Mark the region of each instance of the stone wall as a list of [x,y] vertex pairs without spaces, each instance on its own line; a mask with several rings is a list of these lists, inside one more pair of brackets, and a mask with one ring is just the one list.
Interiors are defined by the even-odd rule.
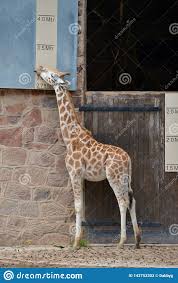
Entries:
[[[71,240],[72,234],[72,229],[75,217],[74,212],[73,195],[68,174],[66,170],[64,161],[65,155],[65,147],[61,136],[56,99],[53,91],[24,90],[0,89],[0,223],[0,246],[6,245],[55,244],[61,245],[68,244]],[[73,95],[73,102],[77,108],[81,103],[83,96],[85,77],[84,67],[85,63],[84,56],[85,52],[84,45],[85,1],[79,1],[79,37],[78,60],[78,89]]]

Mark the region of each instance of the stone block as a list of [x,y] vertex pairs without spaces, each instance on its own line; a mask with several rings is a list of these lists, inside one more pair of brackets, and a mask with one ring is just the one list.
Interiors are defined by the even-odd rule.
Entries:
[[24,165],[26,160],[26,155],[27,157],[26,151],[24,149],[16,148],[8,148],[2,151],[2,161],[4,165],[15,166],[20,165]]
[[32,104],[36,106],[41,106],[41,102],[42,96],[40,94],[40,90],[38,93],[37,90],[35,90],[35,94],[33,91],[31,98]]
[[42,187],[43,188],[36,188],[33,193],[33,199],[36,201],[44,201],[49,200],[51,199],[53,194],[52,193],[51,189],[50,188],[46,188]]
[[41,111],[38,109],[32,109],[30,112],[26,113],[23,117],[23,125],[26,127],[34,127],[40,125],[42,121],[41,115]]
[[63,176],[58,173],[60,172],[50,172],[48,175],[47,181],[47,185],[50,186],[59,187],[63,187],[67,186],[68,180],[69,177],[67,176]]
[[7,223],[7,230],[13,231],[22,232],[22,231],[25,227],[27,224],[27,219],[25,218],[12,215],[12,216],[9,217]]
[[10,231],[12,232],[6,231],[7,232],[3,231],[5,232],[0,233],[0,246],[8,246],[6,247],[18,245],[20,244],[19,240],[20,234],[20,232],[12,231],[14,232]]
[[0,129],[0,144],[3,145],[11,147],[21,147],[22,143],[22,129],[20,128],[12,128],[10,129]]
[[64,144],[61,144],[61,142],[59,142],[55,143],[50,149],[49,152],[51,152],[53,154],[57,155],[61,155],[65,156],[66,152],[66,148]]
[[14,125],[18,123],[20,121],[21,117],[20,115],[18,116],[8,116],[7,119],[9,125]]
[[64,161],[65,157],[66,156],[59,156],[61,157],[57,157],[56,160],[56,168],[60,175],[68,175],[68,172],[66,168],[65,159]]
[[3,100],[5,106],[13,106],[17,104],[17,105],[21,104],[22,106],[22,104],[29,105],[30,97],[29,93],[30,94],[28,90],[26,92],[28,93],[24,94],[24,91],[26,90],[22,90],[18,89],[19,90],[11,89],[7,89],[6,88],[5,93]]
[[26,105],[24,104],[20,104],[22,103],[17,104],[13,103],[15,104],[7,106],[5,108],[7,113],[11,115],[21,115],[26,107]]
[[30,200],[31,198],[31,189],[29,187],[25,186],[22,185],[17,183],[11,182],[9,182],[7,187],[5,191],[5,197],[16,200]]
[[17,215],[18,213],[18,201],[10,200],[3,198],[1,198],[0,201],[0,214],[3,215]]
[[30,158],[29,156],[28,164],[33,165],[38,165],[44,167],[49,167],[54,166],[55,161],[55,157],[52,154],[45,152],[34,151],[30,153]]
[[50,144],[54,144],[58,138],[56,131],[54,128],[46,127],[47,126],[42,126],[40,127],[39,127],[35,129],[35,133],[36,141],[39,142]]
[[33,220],[29,220],[28,225],[28,227],[26,227],[26,232],[31,233],[40,237],[44,235],[44,234],[53,233],[68,233],[69,231],[69,225],[64,223],[62,222],[64,221],[48,221],[48,219],[35,219]]
[[8,124],[8,120],[7,116],[1,115],[0,116],[0,127],[1,127]]
[[8,217],[9,216],[6,216],[0,215],[0,224],[1,222],[0,228],[0,232],[4,232],[6,228]]
[[33,142],[34,138],[34,128],[26,128],[28,129],[24,129],[23,132],[22,139],[23,137],[23,144],[25,144]]
[[51,110],[45,109],[42,111],[43,123],[46,125],[52,127],[59,127],[60,122],[59,121],[59,115],[58,110]]
[[48,233],[50,234],[46,234],[39,239],[38,242],[39,245],[53,245],[64,246],[68,246],[70,243],[70,239],[69,235],[67,235],[59,233]]
[[46,95],[42,97],[42,106],[48,108],[57,108],[57,103],[55,94],[55,92],[53,96],[46,96]]
[[74,207],[74,198],[72,188],[54,188],[53,191],[53,198],[55,201],[56,202],[60,204],[65,204],[66,207]]
[[58,205],[58,204],[51,201],[52,202],[41,203],[40,206],[40,213],[41,217],[57,217],[58,219],[65,218],[67,214],[67,210],[66,210],[64,205]]
[[22,201],[24,202],[20,202],[19,207],[19,215],[25,217],[32,217],[32,218],[40,216],[39,215],[39,210],[38,203],[36,202],[26,201]]
[[43,168],[41,168],[34,166],[31,166],[27,167],[22,167],[14,169],[13,180],[22,184],[23,185],[33,185],[37,186],[44,185],[46,181],[47,177],[47,169]]
[[0,169],[0,182],[5,181],[10,181],[12,176],[12,170],[14,169],[2,167]]

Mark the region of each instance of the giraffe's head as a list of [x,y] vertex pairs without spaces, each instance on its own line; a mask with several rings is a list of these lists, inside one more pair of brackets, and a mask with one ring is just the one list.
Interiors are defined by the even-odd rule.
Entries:
[[45,82],[54,87],[54,86],[58,85],[62,87],[68,87],[69,83],[68,81],[64,80],[64,76],[69,75],[71,74],[66,72],[61,72],[55,69],[50,68],[41,66],[40,67],[35,70],[35,71]]

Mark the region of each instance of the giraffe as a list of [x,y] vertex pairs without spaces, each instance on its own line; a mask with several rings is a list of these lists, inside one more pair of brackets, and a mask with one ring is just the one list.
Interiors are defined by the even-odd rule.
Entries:
[[68,88],[68,83],[63,77],[69,73],[64,73],[54,69],[40,66],[35,72],[45,81],[54,88],[56,94],[62,138],[63,138],[67,151],[65,161],[72,185],[74,196],[74,203],[76,219],[76,228],[75,233],[74,248],[79,248],[82,234],[82,228],[81,228],[83,213],[83,180],[94,181],[99,181],[107,179],[116,197],[120,211],[121,221],[121,231],[120,240],[118,247],[122,248],[126,240],[126,215],[127,209],[129,210],[133,227],[135,239],[135,248],[139,248],[141,239],[140,231],[138,226],[136,214],[136,202],[133,196],[133,192],[131,188],[131,160],[128,154],[121,148],[111,145],[104,144],[99,142],[94,139],[89,131],[80,124],[75,111]]

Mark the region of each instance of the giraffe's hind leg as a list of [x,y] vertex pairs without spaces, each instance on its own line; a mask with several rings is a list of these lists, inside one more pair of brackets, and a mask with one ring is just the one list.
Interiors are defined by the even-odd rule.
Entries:
[[112,168],[110,167],[106,169],[106,175],[110,185],[116,197],[119,207],[120,211],[121,223],[121,231],[120,238],[119,247],[122,248],[127,239],[126,230],[126,216],[127,210],[129,207],[128,184],[127,186],[121,182],[120,181],[120,177],[115,176],[112,171]]
[[133,196],[133,193],[131,189],[129,192],[130,203],[129,206],[129,210],[130,214],[133,227],[135,238],[135,248],[139,249],[140,248],[141,234],[138,226],[136,214],[136,202]]
[[121,200],[118,200],[119,207],[120,211],[121,221],[121,232],[120,237],[119,248],[122,248],[127,239],[126,230],[126,218],[127,208],[127,204]]

